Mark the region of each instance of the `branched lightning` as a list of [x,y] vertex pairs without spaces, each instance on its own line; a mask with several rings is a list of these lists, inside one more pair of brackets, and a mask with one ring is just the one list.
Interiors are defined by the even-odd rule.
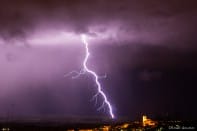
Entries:
[[88,42],[86,40],[86,36],[84,35],[82,35],[82,39],[84,44],[85,44],[86,54],[85,58],[83,62],[83,64],[84,70],[93,76],[94,76],[98,91],[98,94],[95,95],[97,95],[100,94],[103,98],[104,100],[102,105],[101,108],[106,104],[109,109],[109,112],[112,118],[114,118],[114,113],[113,115],[112,107],[105,94],[102,90],[101,85],[98,80],[98,76],[95,72],[91,70],[87,67],[87,63],[90,53],[89,54]]
[[[98,95],[102,96],[103,100],[103,101],[102,105],[96,110],[101,110],[101,109],[105,107],[103,106],[107,106],[109,113],[112,119],[113,118],[114,118],[113,110],[111,105],[106,95],[102,89],[101,85],[99,81],[99,79],[100,77],[92,70],[88,68],[87,64],[89,56],[90,56],[89,48],[88,44],[89,45],[86,39],[86,36],[85,35],[81,35],[81,37],[82,41],[85,46],[85,55],[86,53],[83,63],[83,68],[82,70],[78,72],[79,71],[73,71],[65,75],[66,76],[70,76],[68,75],[75,74],[71,77],[74,78],[76,78],[83,74],[87,73],[91,74],[94,78],[97,88],[97,92],[98,91],[93,97],[93,99],[95,99],[97,103],[97,97]],[[106,77],[106,76],[107,75],[103,76]]]

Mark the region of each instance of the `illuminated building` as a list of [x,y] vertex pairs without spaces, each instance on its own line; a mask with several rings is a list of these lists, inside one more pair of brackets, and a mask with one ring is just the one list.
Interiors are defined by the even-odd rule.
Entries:
[[104,131],[109,131],[110,130],[110,126],[105,126],[101,129]]
[[144,126],[155,126],[157,122],[147,118],[147,116],[143,115],[142,120],[143,127]]

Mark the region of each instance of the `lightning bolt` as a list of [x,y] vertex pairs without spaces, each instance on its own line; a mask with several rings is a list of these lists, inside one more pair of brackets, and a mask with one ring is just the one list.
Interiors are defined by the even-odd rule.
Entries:
[[113,110],[111,105],[106,95],[102,89],[101,85],[99,81],[99,76],[92,70],[88,68],[87,64],[89,56],[90,56],[89,48],[88,44],[89,45],[86,39],[86,35],[81,35],[81,37],[82,41],[85,46],[85,54],[86,54],[84,59],[83,62],[83,68],[80,72],[74,71],[71,72],[65,75],[66,76],[68,76],[72,74],[77,74],[74,76],[72,76],[72,78],[76,78],[83,74],[88,73],[93,76],[94,79],[97,87],[97,91],[96,96],[95,94],[93,98],[95,98],[99,95],[102,96],[103,100],[103,102],[102,106],[101,106],[97,109],[99,110],[105,106],[106,105],[108,109],[108,111],[112,119],[114,118]]
[[86,53],[85,59],[84,59],[83,63],[84,71],[85,71],[93,76],[95,80],[97,87],[98,94],[99,94],[103,97],[104,101],[103,100],[103,105],[106,104],[109,110],[109,111],[111,118],[114,118],[114,116],[113,112],[112,107],[105,94],[102,90],[101,84],[100,84],[98,79],[99,79],[98,75],[93,71],[90,69],[89,69],[87,65],[88,59],[90,55],[89,49],[88,46],[88,42],[86,40],[86,36],[84,35],[80,36],[82,37],[82,40],[85,45]]

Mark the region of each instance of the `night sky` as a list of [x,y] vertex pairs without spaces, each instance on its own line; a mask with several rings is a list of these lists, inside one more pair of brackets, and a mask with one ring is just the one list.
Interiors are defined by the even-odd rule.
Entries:
[[80,71],[85,54],[84,47],[80,35],[87,34],[91,55],[87,65],[101,76],[106,74],[106,79],[99,79],[107,96],[113,107],[116,118],[139,119],[143,113],[153,118],[194,119],[197,117],[197,108],[196,104],[197,94],[197,36],[197,1],[195,0],[13,0],[2,0],[0,3],[0,118],[13,117],[11,118],[34,117],[42,118],[53,116],[58,118],[65,117],[73,117],[78,118],[91,117],[95,118],[98,117],[109,118],[108,109],[97,111],[97,108],[102,104],[102,100],[99,96],[97,105],[91,98],[96,92],[95,83],[90,75],[83,75],[75,80],[70,77],[64,77],[65,74],[73,70]]

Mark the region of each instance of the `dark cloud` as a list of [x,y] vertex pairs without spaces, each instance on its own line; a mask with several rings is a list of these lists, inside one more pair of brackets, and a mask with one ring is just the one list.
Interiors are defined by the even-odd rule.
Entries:
[[[41,28],[45,29],[52,28],[60,29],[65,28],[65,30],[80,33],[87,33],[94,34],[92,27],[101,25],[103,28],[95,31],[104,31],[113,30],[112,33],[116,34],[115,37],[122,41],[126,40],[132,42],[144,43],[165,44],[182,48],[193,46],[192,42],[196,42],[195,31],[197,19],[196,1],[191,0],[190,2],[184,0],[176,1],[177,0],[169,1],[158,1],[152,0],[148,2],[144,0],[140,1],[110,1],[112,0],[105,1],[101,0],[91,1],[90,0],[84,1],[79,0],[73,1],[68,0],[64,1],[43,0],[39,1],[29,1],[17,0],[12,2],[4,1],[1,4],[0,19],[1,17],[0,27],[1,31],[0,32],[1,36],[5,39],[22,38],[26,38],[38,29]],[[113,28],[117,28],[114,32]]]

